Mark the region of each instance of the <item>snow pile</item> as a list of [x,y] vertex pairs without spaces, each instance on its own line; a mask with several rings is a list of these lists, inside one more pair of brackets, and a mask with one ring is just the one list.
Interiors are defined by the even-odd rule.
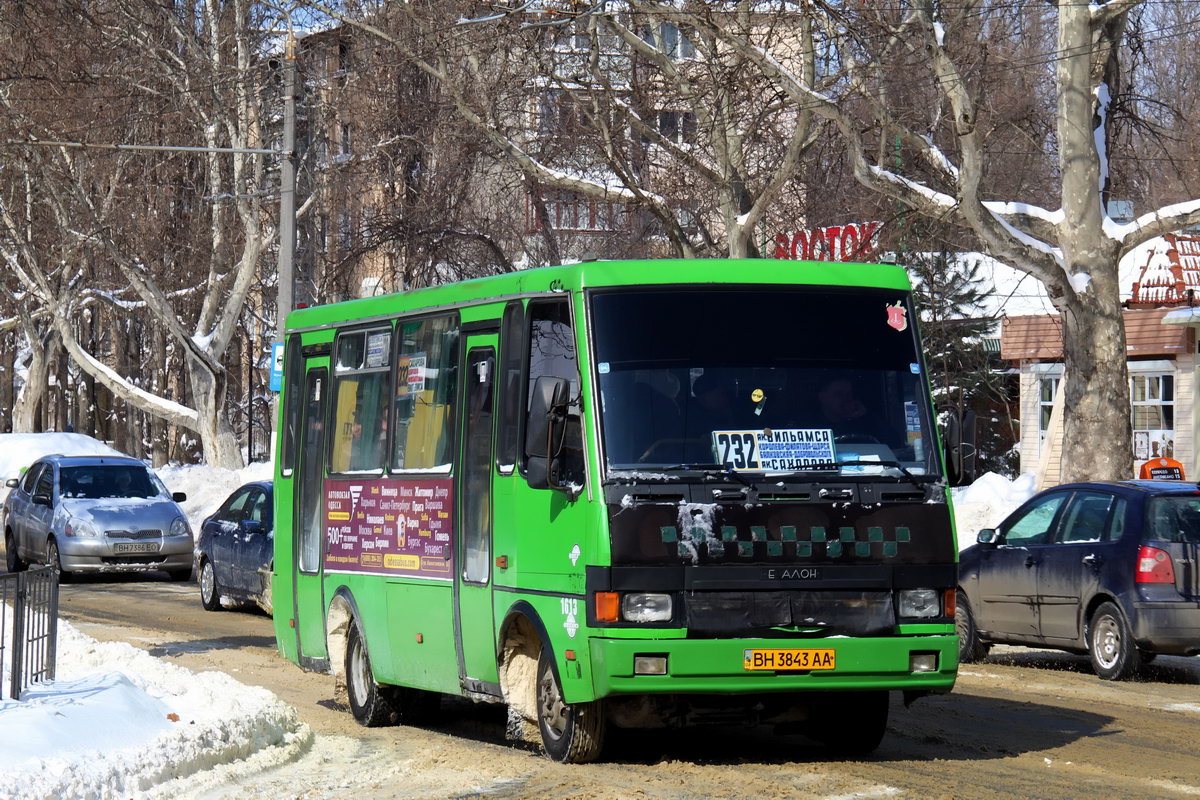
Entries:
[[60,619],[58,633],[57,680],[26,690],[21,701],[0,700],[0,798],[124,798],[144,793],[164,783],[271,750],[273,763],[292,759],[312,741],[311,729],[298,721],[294,710],[263,688],[244,686],[223,672],[198,673],[155,658],[127,643],[99,643]]
[[993,528],[1027,499],[1036,492],[1034,473],[1026,473],[1012,481],[996,473],[986,473],[969,486],[952,490],[952,495],[959,551],[975,544],[978,531],[987,528]]
[[83,434],[71,433],[43,433],[21,434],[0,434],[0,484],[10,478],[19,477],[22,470],[43,456],[52,454],[75,455],[100,455],[117,456],[124,455],[101,442]]

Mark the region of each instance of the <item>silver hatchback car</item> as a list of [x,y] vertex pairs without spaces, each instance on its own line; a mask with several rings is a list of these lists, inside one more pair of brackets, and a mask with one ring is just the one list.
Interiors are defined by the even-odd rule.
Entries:
[[4,532],[8,571],[22,571],[31,561],[56,566],[62,582],[69,580],[72,573],[166,571],[172,580],[187,580],[191,576],[193,556],[193,533],[178,503],[186,499],[184,493],[171,494],[156,475],[142,462],[128,457],[50,455],[36,461],[21,478],[6,481],[11,490],[4,504]]

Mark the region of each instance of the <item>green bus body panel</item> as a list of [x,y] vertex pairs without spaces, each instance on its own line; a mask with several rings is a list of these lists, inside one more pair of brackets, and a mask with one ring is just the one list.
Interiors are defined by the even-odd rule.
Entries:
[[[565,700],[573,704],[613,695],[669,693],[735,693],[837,689],[892,689],[949,691],[958,665],[953,624],[903,624],[892,637],[813,639],[688,639],[684,628],[588,627],[585,593],[585,566],[611,566],[608,514],[600,477],[598,435],[592,414],[596,401],[586,330],[586,289],[621,286],[804,285],[912,290],[906,271],[896,265],[787,261],[757,259],[594,262],[529,270],[408,292],[293,311],[287,318],[289,332],[299,334],[303,345],[333,342],[334,328],[409,314],[457,309],[462,323],[500,321],[507,299],[562,296],[572,301],[584,418],[584,435],[589,483],[573,501],[564,492],[531,489],[520,472],[492,474],[491,615],[490,629],[477,615],[463,615],[462,638],[499,647],[501,628],[516,606],[533,609],[556,662]],[[454,585],[447,581],[327,573],[323,590],[326,605],[342,586],[352,594],[363,623],[376,678],[382,682],[461,695],[455,641]],[[324,627],[325,620],[293,620],[294,477],[276,472],[276,520],[275,629],[281,654],[297,662],[295,625]],[[757,673],[743,670],[742,651],[749,647],[818,647],[836,649],[837,670],[802,674]],[[633,676],[633,657],[640,653],[667,654],[670,675]],[[912,651],[938,653],[937,672],[914,674],[908,670]],[[494,671],[467,677],[489,682],[498,680]],[[309,366],[330,366],[327,358],[309,360]],[[462,434],[461,410],[454,428]]]
[[[377,679],[384,683],[412,686],[456,695],[460,690],[455,660],[452,591],[450,582],[410,581],[368,576],[355,576],[364,588],[356,595],[363,605],[364,617],[376,617],[375,630],[368,634],[372,663]],[[377,608],[373,596],[379,590],[370,584],[384,583],[386,614],[371,613]],[[375,642],[388,642],[386,647],[378,647]]]
[[[614,286],[696,285],[717,284],[819,285],[910,290],[911,285],[904,268],[894,265],[827,262],[781,261],[765,259],[713,260],[599,261],[566,266],[539,268],[395,294],[355,300],[293,311],[287,318],[288,331],[300,330],[386,317],[415,310],[429,311],[461,304],[481,305],[490,299]],[[500,318],[498,306],[496,311],[484,318]]]
[[[771,639],[711,639],[664,642],[598,638],[590,638],[592,668],[596,677],[596,696],[628,694],[782,692],[806,690],[891,689],[947,691],[953,687],[957,668],[957,638],[952,634],[943,636],[817,639],[804,641]],[[835,649],[836,669],[794,673],[753,672],[743,669],[743,649],[756,648]],[[644,653],[667,654],[669,676],[633,675],[634,655]],[[938,671],[913,674],[909,667],[910,652],[938,653]]]

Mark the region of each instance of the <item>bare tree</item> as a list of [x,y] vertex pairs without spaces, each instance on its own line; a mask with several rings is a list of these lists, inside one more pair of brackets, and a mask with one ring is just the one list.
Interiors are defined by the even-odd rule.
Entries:
[[[1131,473],[1129,390],[1117,266],[1122,256],[1151,238],[1200,221],[1200,201],[1165,206],[1122,225],[1106,215],[1113,101],[1122,92],[1120,54],[1129,15],[1140,0],[1114,0],[1100,5],[1058,1],[1056,45],[1042,59],[1054,77],[1055,136],[1038,144],[1054,154],[1057,210],[1028,202],[993,200],[988,171],[989,158],[980,126],[980,96],[959,65],[966,54],[978,52],[990,31],[977,23],[991,10],[987,3],[967,3],[945,16],[933,0],[917,0],[898,7],[851,9],[843,4],[798,4],[783,13],[814,12],[821,31],[821,40],[836,56],[836,66],[843,78],[836,91],[819,91],[769,51],[690,14],[691,23],[710,31],[760,65],[795,102],[832,123],[845,143],[856,180],[875,192],[896,199],[923,216],[954,221],[973,232],[991,254],[1041,280],[1062,316],[1066,375],[1065,478],[1125,478]],[[881,91],[894,64],[880,54],[905,55],[910,62],[927,64],[928,83],[939,99],[928,107],[923,120],[905,119]],[[881,158],[871,134],[898,139],[917,160],[897,169],[891,159]]]
[[[260,258],[273,241],[263,156],[244,151],[263,147],[262,84],[267,74],[260,57],[273,12],[247,0],[167,6],[142,0],[89,4],[81,23],[68,26],[78,40],[67,65],[33,53],[16,71],[42,70],[44,84],[11,81],[0,95],[6,126],[13,139],[68,140],[63,128],[95,130],[108,141],[200,145],[209,149],[203,154],[154,157],[127,151],[30,148],[25,157],[9,159],[5,167],[24,176],[25,195],[0,198],[0,232],[9,244],[3,253],[24,289],[43,307],[75,364],[126,403],[197,434],[205,460],[214,465],[241,466],[241,455],[224,409],[229,377],[223,360],[236,333],[240,310],[256,277]],[[77,337],[74,322],[85,300],[83,275],[108,280],[109,294],[128,286],[138,301],[132,310],[166,333],[188,375],[188,404],[169,399],[144,370],[124,375]],[[44,86],[76,103],[69,124],[57,110],[46,111]]]

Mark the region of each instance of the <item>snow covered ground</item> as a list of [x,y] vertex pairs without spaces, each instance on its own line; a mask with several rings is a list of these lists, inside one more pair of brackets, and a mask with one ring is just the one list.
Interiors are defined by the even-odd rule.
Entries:
[[[215,784],[231,762],[239,762],[239,769],[286,762],[309,746],[313,735],[290,708],[265,689],[245,686],[222,672],[197,673],[161,660],[125,643],[101,643],[60,621],[56,681],[28,690],[21,701],[0,701],[0,799],[171,797],[205,784],[201,772]],[[993,473],[954,493],[959,549],[973,544],[977,530],[993,526],[1033,492],[1033,476],[1026,475],[1013,482]],[[270,465],[257,464],[235,471],[199,466],[165,468],[156,470],[169,489],[189,494],[183,507],[195,529],[240,483],[270,477]],[[0,434],[0,479],[18,476],[20,468],[47,453],[112,454],[103,444],[77,434]]]
[[20,701],[0,701],[0,799],[167,797],[196,786],[196,780],[180,780],[226,763],[253,756],[278,763],[297,756],[311,741],[311,729],[298,721],[294,710],[265,689],[243,685],[223,672],[198,673],[154,657],[123,642],[100,643],[60,620],[56,680],[27,690]]

